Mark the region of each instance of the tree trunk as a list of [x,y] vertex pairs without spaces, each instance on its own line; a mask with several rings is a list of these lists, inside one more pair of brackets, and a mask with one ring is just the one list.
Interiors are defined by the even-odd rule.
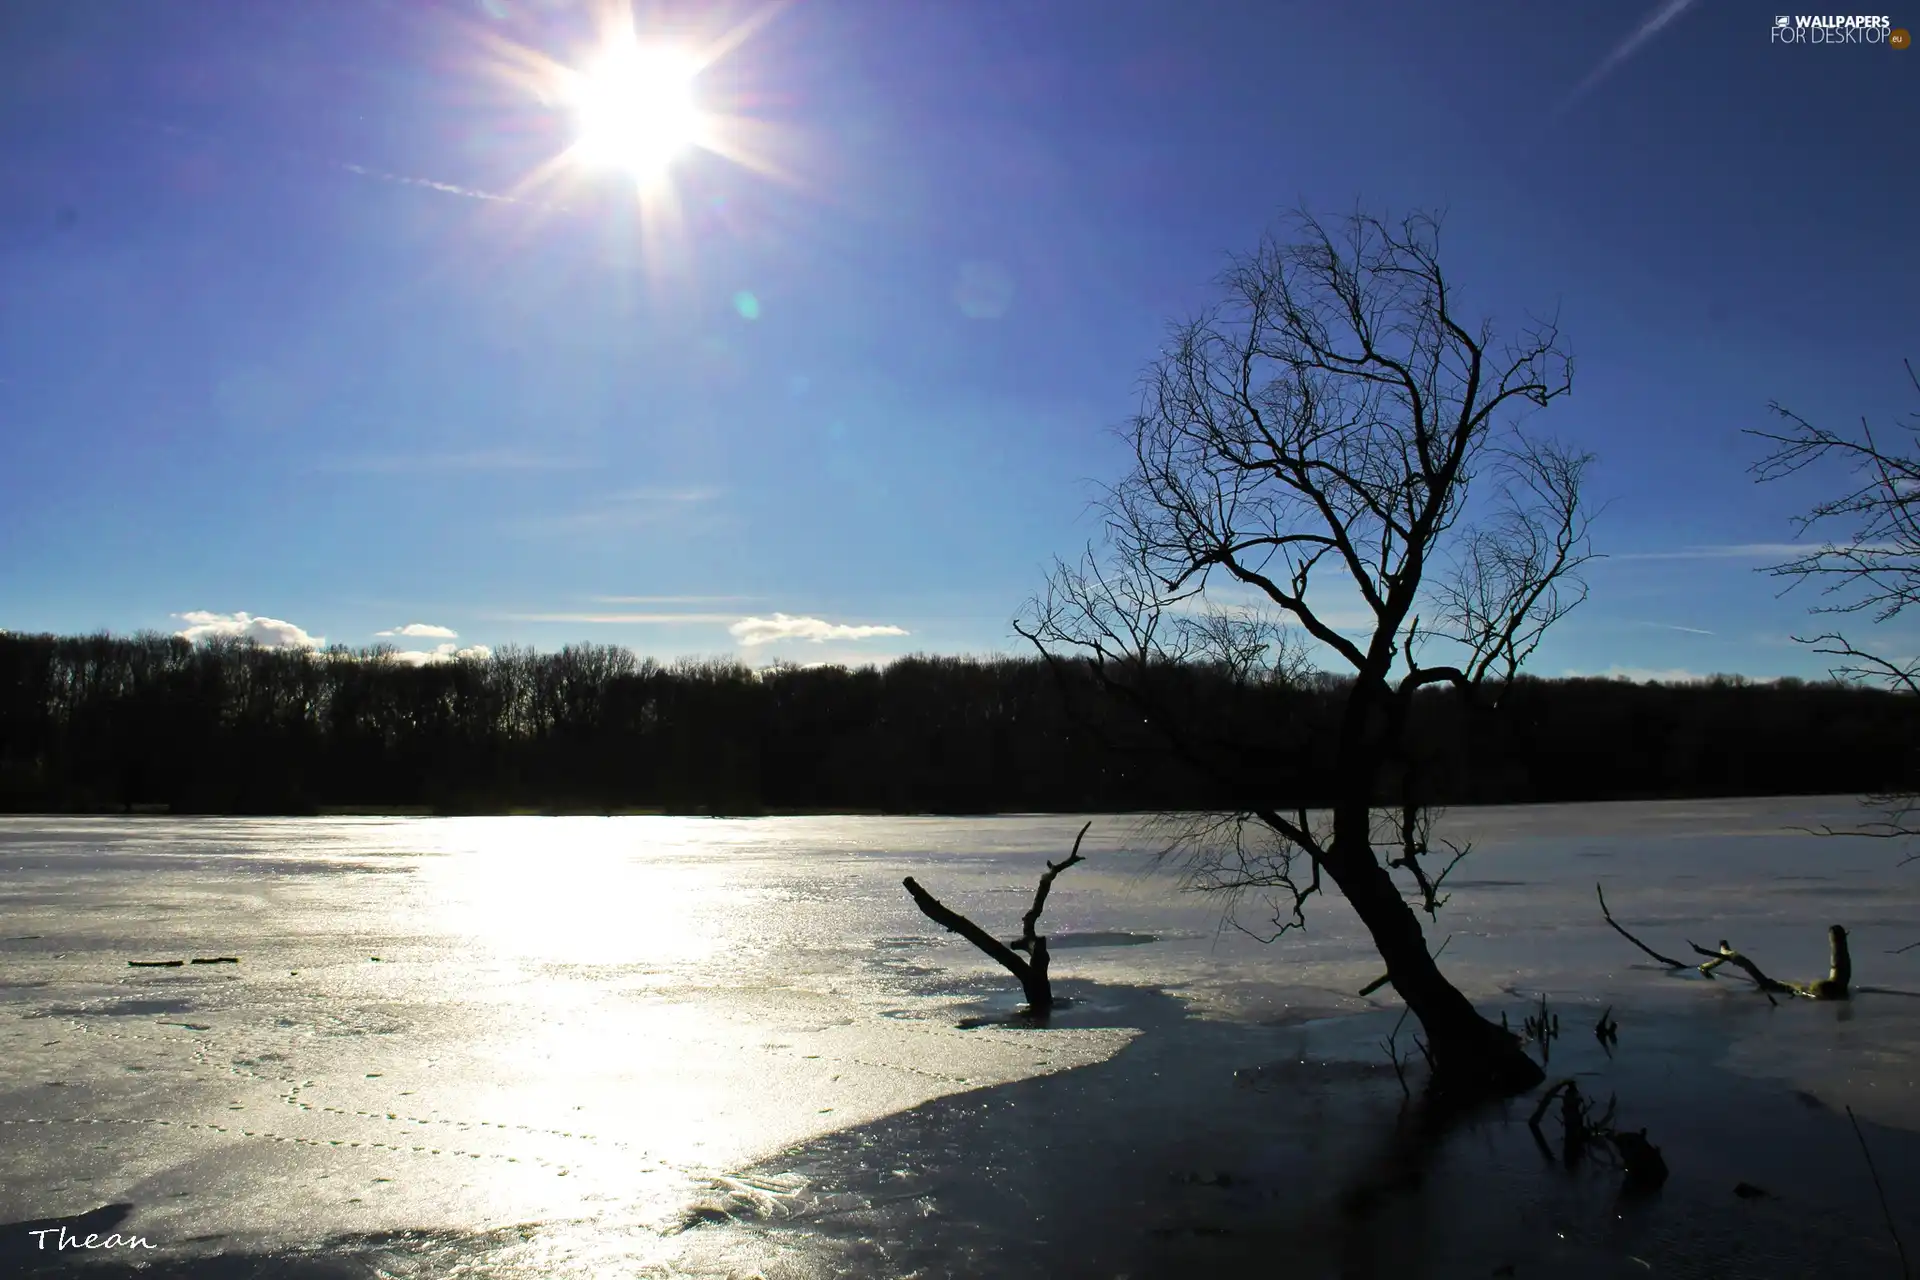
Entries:
[[[958,933],[1003,966],[1020,981],[1031,1012],[1043,1016],[1052,1010],[1053,1000],[1048,973],[1050,960],[1046,938],[1029,936],[1020,940],[1031,955],[1031,960],[1022,958],[1013,948],[1001,942],[965,916],[947,907],[909,876],[902,883],[923,913],[949,931]],[[1037,909],[1029,917],[1028,930],[1038,915]],[[1043,904],[1044,893],[1036,899],[1036,908]],[[1050,875],[1043,882],[1043,888],[1052,881]]]
[[1507,1095],[1525,1091],[1543,1081],[1545,1073],[1510,1032],[1480,1016],[1468,999],[1442,974],[1430,952],[1416,915],[1375,855],[1371,843],[1371,807],[1364,801],[1353,801],[1336,809],[1334,837],[1325,868],[1371,933],[1393,985],[1423,1028],[1437,1087],[1450,1092]]

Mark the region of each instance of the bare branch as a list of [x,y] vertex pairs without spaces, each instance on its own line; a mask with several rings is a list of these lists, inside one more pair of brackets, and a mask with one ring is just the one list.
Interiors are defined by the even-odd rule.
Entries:
[[[1768,567],[1764,572],[1789,580],[1789,587],[1804,581],[1821,581],[1821,595],[1841,598],[1814,611],[1848,613],[1872,610],[1875,623],[1891,620],[1920,597],[1920,454],[1910,438],[1903,452],[1863,420],[1856,436],[1817,426],[1775,402],[1769,408],[1789,426],[1779,431],[1750,430],[1746,433],[1774,445],[1773,451],[1749,468],[1761,482],[1775,480],[1826,461],[1848,467],[1852,487],[1820,503],[1794,521],[1802,533],[1830,527],[1835,521],[1849,527],[1841,539],[1830,539],[1794,559]],[[1894,429],[1920,437],[1920,411]],[[1906,364],[1909,381],[1920,393],[1920,379],[1910,361]]]
[[1011,950],[1031,950],[1037,938],[1035,930],[1054,880],[1062,871],[1084,860],[1079,853],[1081,842],[1093,823],[1089,819],[1077,834],[1069,857],[1059,863],[1047,862],[1047,870],[1040,878],[1031,907],[1022,918],[1022,932],[1019,938],[1009,944]]
[[[1179,865],[1182,889],[1221,894],[1225,900],[1224,923],[1266,943],[1305,925],[1305,904],[1322,890],[1322,851],[1327,833],[1314,827],[1304,809],[1289,817],[1271,809],[1260,813],[1164,814],[1144,820],[1140,831],[1162,845],[1155,860]],[[1240,918],[1241,903],[1250,895],[1259,901],[1272,928],[1268,933],[1247,927]],[[1308,866],[1303,874],[1296,865],[1303,857]]]
[[1689,941],[1689,947],[1698,954],[1709,958],[1708,964],[1699,967],[1704,974],[1723,963],[1731,963],[1745,971],[1761,991],[1766,993],[1801,994],[1795,987],[1771,978],[1763,972],[1749,959],[1734,949],[1723,939],[1716,950],[1709,950]]
[[[1535,324],[1503,344],[1488,324],[1463,324],[1438,258],[1438,220],[1422,214],[1392,222],[1361,213],[1328,223],[1300,213],[1226,270],[1220,304],[1176,327],[1143,382],[1141,408],[1124,430],[1132,469],[1099,497],[1106,535],[1079,563],[1060,562],[1015,628],[1048,658],[1071,655],[1186,761],[1248,800],[1239,813],[1255,817],[1319,868],[1326,846],[1305,824],[1284,818],[1288,804],[1261,804],[1261,763],[1154,696],[1152,672],[1183,661],[1214,660],[1239,679],[1297,681],[1305,665],[1286,660],[1288,633],[1339,658],[1361,679],[1357,697],[1398,694],[1385,734],[1363,748],[1374,762],[1393,754],[1413,692],[1428,684],[1509,681],[1553,623],[1585,597],[1576,570],[1590,555],[1580,490],[1588,457],[1523,434],[1515,412],[1548,404],[1569,391],[1571,365],[1553,323]],[[1291,876],[1273,850],[1250,851],[1241,836],[1206,844],[1230,828],[1202,822],[1195,888],[1282,890],[1294,901],[1275,918],[1282,931],[1299,912]],[[1327,586],[1356,593],[1374,620],[1367,635],[1344,632],[1318,602]],[[1383,859],[1410,874],[1429,915],[1445,900],[1424,864],[1425,838]],[[1271,619],[1227,614],[1208,592],[1226,582],[1253,591],[1278,613]],[[1459,661],[1424,664],[1414,653],[1428,642],[1459,647]],[[1451,539],[1457,571],[1433,588],[1426,579]],[[1437,620],[1423,628],[1414,602],[1437,588]],[[1489,497],[1470,509],[1468,487],[1488,467]],[[1401,654],[1409,672],[1391,691],[1384,680]]]
[[[1476,1087],[1527,1087],[1540,1072],[1506,1035],[1477,1015],[1436,970],[1408,894],[1377,892],[1383,869],[1410,877],[1417,907],[1432,917],[1446,900],[1441,886],[1468,849],[1447,845],[1452,860],[1433,871],[1421,796],[1386,785],[1408,762],[1408,709],[1418,688],[1446,682],[1466,691],[1510,681],[1554,623],[1583,599],[1589,516],[1580,499],[1587,456],[1528,434],[1526,416],[1570,392],[1572,366],[1554,321],[1534,321],[1505,336],[1462,315],[1439,259],[1439,220],[1421,213],[1393,221],[1358,212],[1334,221],[1297,213],[1221,275],[1219,304],[1175,327],[1143,380],[1139,409],[1123,429],[1130,469],[1100,495],[1102,542],[1077,564],[1060,563],[1015,628],[1053,662],[1069,658],[1168,749],[1221,786],[1220,813],[1171,818],[1165,857],[1180,860],[1186,887],[1223,894],[1229,924],[1247,894],[1260,899],[1276,936],[1303,925],[1305,903],[1331,880],[1366,918],[1401,992],[1417,1009],[1434,1057]],[[1168,695],[1168,670],[1201,656],[1269,689],[1305,681],[1284,655],[1286,634],[1351,671],[1331,761],[1311,758],[1307,733],[1280,750],[1245,750]],[[1294,803],[1298,777],[1331,766],[1338,795],[1328,823],[1316,824]],[[1254,594],[1274,617],[1256,622],[1209,612],[1224,591]],[[1395,835],[1374,832],[1380,803],[1400,805]],[[1361,621],[1340,617],[1328,601],[1359,601]],[[1428,644],[1457,650],[1426,660]]]
[[1034,978],[1033,969],[1028,962],[967,917],[947,907],[910,877],[904,877],[903,884],[923,914],[949,931],[959,934],[1008,970],[1027,988]]
[[[1821,595],[1833,602],[1812,607],[1814,613],[1871,612],[1873,623],[1889,622],[1920,598],[1920,440],[1908,439],[1903,450],[1890,443],[1900,430],[1920,438],[1920,412],[1915,412],[1891,434],[1878,434],[1864,419],[1856,436],[1816,425],[1776,402],[1769,408],[1788,425],[1779,430],[1747,432],[1775,447],[1750,468],[1760,482],[1776,480],[1829,460],[1849,469],[1849,487],[1795,519],[1800,533],[1842,526],[1843,536],[1813,547],[1797,558],[1765,568],[1764,572],[1787,580],[1787,589],[1807,581],[1821,582]],[[1828,669],[1835,679],[1886,687],[1899,692],[1920,695],[1920,657],[1898,658],[1865,650],[1838,632],[1794,639],[1836,662]],[[1920,835],[1920,789],[1869,795],[1865,804],[1882,815],[1854,830],[1823,829],[1822,834],[1904,839]],[[1910,360],[1904,364],[1911,387],[1920,394],[1920,377]]]
[[1605,922],[1635,946],[1652,958],[1674,970],[1685,970],[1692,966],[1656,952],[1629,932],[1612,917],[1606,903],[1602,887],[1596,882],[1596,890]]
[[1420,860],[1428,855],[1433,822],[1441,815],[1438,811],[1407,799],[1402,804],[1390,838],[1396,838],[1401,856],[1387,859],[1388,868],[1407,871],[1414,879],[1422,910],[1432,919],[1437,919],[1437,910],[1447,902],[1448,895],[1441,894],[1440,889],[1447,877],[1472,850],[1471,843],[1459,847],[1448,841],[1441,841],[1452,855],[1437,875],[1429,875]]

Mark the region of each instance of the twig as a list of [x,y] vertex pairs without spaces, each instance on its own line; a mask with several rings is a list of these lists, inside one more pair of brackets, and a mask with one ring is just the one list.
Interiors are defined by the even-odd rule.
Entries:
[[1404,1096],[1410,1099],[1411,1095],[1405,1076],[1405,1060],[1397,1052],[1397,1037],[1411,1010],[1411,1006],[1405,1006],[1392,1032],[1381,1044],[1387,1052]]
[[1536,1016],[1530,1015],[1523,1021],[1523,1034],[1541,1046],[1543,1066],[1550,1064],[1551,1041],[1559,1035],[1558,1014],[1550,1012],[1544,991],[1540,998],[1540,1013]]
[[1556,1098],[1560,1101],[1563,1144],[1563,1162],[1571,1169],[1586,1152],[1610,1153],[1625,1175],[1625,1189],[1637,1191],[1653,1190],[1666,1182],[1669,1172],[1659,1147],[1649,1141],[1644,1128],[1638,1131],[1621,1131],[1613,1125],[1617,1099],[1611,1097],[1602,1116],[1593,1117],[1593,1101],[1583,1098],[1575,1079],[1566,1079],[1543,1092],[1527,1124],[1540,1150],[1550,1162],[1554,1155],[1542,1132],[1541,1121]]
[[1672,969],[1682,970],[1694,967],[1657,952],[1642,942],[1629,932],[1612,917],[1608,908],[1601,885],[1596,881],[1596,890],[1604,919],[1610,926],[1643,952]]
[[1893,1239],[1900,1264],[1903,1280],[1909,1280],[1912,1275],[1904,1249],[1886,1198],[1883,1186],[1856,1118],[1849,1104],[1845,1110],[1868,1167],[1889,1232]]
[[1537,1132],[1541,1121],[1552,1102],[1570,1086],[1578,1087],[1573,1079],[1567,1079],[1556,1084],[1542,1093],[1533,1112],[1529,1118],[1528,1125]]
[[1022,932],[1021,937],[1008,945],[1015,950],[1031,950],[1036,937],[1035,928],[1042,913],[1053,882],[1059,873],[1071,866],[1084,860],[1079,853],[1081,842],[1093,823],[1089,820],[1078,833],[1068,858],[1057,864],[1049,862],[1045,873],[1040,878],[1031,907],[1022,918]]
[[[902,882],[922,913],[951,932],[959,934],[1013,974],[1021,984],[1031,1012],[1046,1015],[1054,1005],[1049,976],[1050,960],[1046,938],[1034,932],[1052,884],[1059,873],[1077,862],[1084,861],[1079,852],[1081,842],[1091,825],[1091,820],[1081,828],[1068,859],[1056,864],[1050,863],[1037,888],[1032,906],[1023,918],[1023,935],[1010,944],[1003,943],[965,916],[944,905],[909,875]],[[1029,954],[1023,958],[1018,952],[1023,950]]]
[[1709,958],[1709,963],[1699,967],[1704,972],[1723,963],[1731,963],[1744,970],[1763,992],[1794,995],[1803,994],[1800,989],[1769,977],[1750,960],[1735,950],[1723,938],[1717,951],[1711,951],[1689,941],[1689,945],[1696,953]]

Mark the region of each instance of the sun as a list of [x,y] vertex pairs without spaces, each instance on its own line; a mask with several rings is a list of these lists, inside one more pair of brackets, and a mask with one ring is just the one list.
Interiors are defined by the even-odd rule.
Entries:
[[622,170],[644,184],[661,180],[673,162],[694,148],[708,144],[708,118],[700,103],[696,85],[703,63],[686,49],[622,38],[604,51],[596,61],[571,76],[567,94],[578,132],[572,155],[584,164]]
[[[723,195],[738,179],[733,169],[798,190],[805,184],[777,158],[799,141],[789,126],[755,109],[767,96],[753,58],[739,59],[739,52],[791,4],[791,0],[742,0],[759,7],[728,25],[638,20],[632,0],[568,0],[592,12],[590,43],[563,58],[481,24],[465,27],[478,47],[477,66],[528,111],[529,131],[557,144],[512,185],[504,202],[533,209],[527,227],[553,214],[572,216],[594,207],[608,211],[607,233],[623,239],[632,231],[650,271],[687,260],[685,237],[695,233],[689,210],[695,211],[703,229],[735,227],[739,214]],[[630,194],[638,220],[603,199],[620,187]],[[687,164],[694,156],[713,163]]]

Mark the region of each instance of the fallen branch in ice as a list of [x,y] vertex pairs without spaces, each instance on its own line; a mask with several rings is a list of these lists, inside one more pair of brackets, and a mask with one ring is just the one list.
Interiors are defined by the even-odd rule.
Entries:
[[1724,939],[1720,940],[1717,950],[1709,950],[1689,941],[1689,948],[1707,960],[1697,966],[1691,966],[1655,951],[1630,933],[1610,915],[1601,885],[1595,884],[1605,922],[1646,954],[1675,970],[1695,968],[1705,976],[1712,978],[1716,969],[1725,964],[1732,964],[1746,972],[1758,989],[1772,1001],[1775,993],[1818,999],[1850,999],[1851,962],[1846,929],[1836,924],[1828,928],[1831,963],[1828,978],[1804,984],[1779,981],[1767,975],[1751,960],[1736,950]]
[[1699,966],[1701,973],[1711,976],[1714,969],[1725,963],[1731,963],[1745,971],[1761,991],[1769,993],[1792,994],[1803,994],[1800,990],[1788,984],[1769,977],[1752,961],[1731,947],[1727,940],[1721,939],[1716,950],[1709,950],[1689,941],[1690,948],[1698,954],[1709,958],[1707,962]]
[[1601,885],[1596,882],[1596,891],[1604,918],[1607,924],[1646,954],[1673,969],[1686,969],[1692,966],[1658,953],[1631,934],[1612,917],[1608,908]]
[[1046,939],[1035,931],[1054,879],[1061,871],[1084,860],[1079,853],[1080,844],[1092,822],[1086,823],[1076,837],[1070,857],[1058,863],[1048,863],[1036,891],[1033,904],[1023,918],[1023,934],[1010,944],[1004,944],[965,916],[944,905],[910,876],[902,882],[923,914],[950,931],[961,935],[1013,974],[1020,982],[1031,1012],[1042,1015],[1050,1011],[1054,1003],[1048,973],[1050,961]]

